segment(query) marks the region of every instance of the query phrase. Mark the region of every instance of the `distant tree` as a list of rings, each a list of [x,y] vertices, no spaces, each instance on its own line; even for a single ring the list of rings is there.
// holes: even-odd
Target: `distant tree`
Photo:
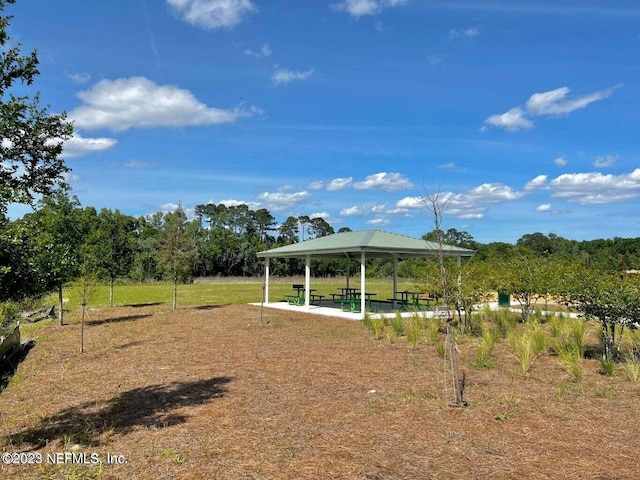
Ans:
[[[158,252],[161,260],[165,265],[173,281],[173,292],[172,307],[174,311],[177,307],[177,288],[178,280],[188,278],[191,272],[196,251],[195,238],[189,232],[187,225],[187,218],[185,213],[180,205],[175,211],[164,215],[164,222],[162,227],[159,232],[158,241]]]
[[[257,229],[258,239],[268,247],[270,242],[269,239],[269,232],[274,231],[277,224],[274,217],[265,207],[254,212],[254,217]]]
[[[310,220],[311,226],[316,238],[317,238],[333,234],[335,232],[332,226],[321,217],[316,217]]]
[[[283,245],[287,245],[299,242],[298,236],[299,232],[298,221],[295,217],[289,216],[280,226],[278,230],[278,244]]]
[[[113,307],[113,292],[115,279],[128,274],[134,261],[137,223],[133,217],[124,215],[117,210],[113,211],[103,208],[97,216],[97,227],[91,232],[87,241],[87,254],[92,257],[92,264],[95,269],[94,273],[101,279],[109,282],[109,304]]]
[[[32,98],[22,94],[25,86],[31,85],[35,77],[39,75],[37,54],[35,51],[28,55],[21,55],[20,45],[8,46],[11,38],[8,34],[11,16],[0,16],[0,137],[2,141],[0,145],[0,212],[6,211],[7,205],[14,202],[32,204],[37,194],[48,195],[52,193],[56,185],[62,181],[62,175],[69,170],[60,157],[64,141],[70,138],[73,132],[73,126],[66,121],[66,113],[54,115],[49,112],[47,107],[40,107],[38,92]],[[0,0],[0,12],[4,12],[6,5],[14,3],[14,0]],[[18,91],[19,95],[11,93],[14,89]],[[23,85],[16,88],[16,82]]]
[[[476,249],[478,245],[472,235],[465,231],[459,231],[454,228],[450,228],[445,232],[438,232],[436,229],[423,235],[423,240],[438,242],[439,238],[437,238],[441,235],[441,240],[446,244],[458,246],[471,249]]]
[[[304,241],[309,238],[312,238],[313,232],[314,234],[313,227],[310,217],[307,215],[300,215],[297,220],[298,220],[300,236],[300,241]]]

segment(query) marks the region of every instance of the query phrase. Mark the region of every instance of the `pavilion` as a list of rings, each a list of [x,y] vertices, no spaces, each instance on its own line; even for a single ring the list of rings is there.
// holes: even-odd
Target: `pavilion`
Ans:
[[[269,292],[270,258],[292,258],[305,259],[305,269],[304,302],[303,311],[310,312],[310,272],[311,258],[335,258],[360,259],[360,288],[362,292],[366,292],[366,260],[373,258],[393,258],[393,292],[397,292],[397,269],[398,261],[407,258],[423,257],[438,255],[440,248],[438,243],[378,230],[354,231],[342,232],[256,253],[258,257],[265,258],[265,303],[269,307]],[[474,250],[448,245],[442,245],[442,252],[445,257],[457,257],[459,264],[462,257],[469,257],[475,254]],[[363,320],[365,313],[365,295],[361,295],[360,311],[358,315]],[[347,271],[347,288],[349,281],[349,275]]]

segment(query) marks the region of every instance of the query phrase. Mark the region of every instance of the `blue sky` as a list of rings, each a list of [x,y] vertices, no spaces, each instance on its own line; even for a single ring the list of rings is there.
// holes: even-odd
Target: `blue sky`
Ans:
[[[322,216],[336,228],[378,228],[418,237],[432,229],[432,218],[423,206],[424,195],[438,193],[448,203],[442,227],[468,231],[478,242],[515,241],[525,233],[554,233],[573,240],[640,236],[640,6],[637,1],[503,0],[321,0],[274,2],[255,0],[128,0],[43,2],[39,0],[19,0],[4,11],[14,16],[10,33],[25,51],[38,48],[42,73],[33,86],[54,112],[67,111],[75,126],[76,136],[65,145],[65,158],[72,171],[67,179],[84,206],[106,207],[136,216],[174,208],[179,202],[188,210],[201,203],[246,203],[255,208],[268,208],[281,222],[289,215]]]

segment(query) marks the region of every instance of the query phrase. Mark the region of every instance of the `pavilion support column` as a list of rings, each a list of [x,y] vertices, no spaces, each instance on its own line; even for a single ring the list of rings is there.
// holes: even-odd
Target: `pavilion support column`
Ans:
[[[363,319],[365,318],[366,292],[366,256],[364,251],[361,252],[361,257],[360,261],[361,265],[361,297],[360,301],[361,305],[361,318]]]
[[[350,278],[350,259],[349,255],[346,255],[347,260],[346,279],[346,288],[349,288]]]
[[[305,258],[305,309],[309,311],[310,303],[310,267],[311,257],[308,253]]]
[[[265,280],[264,293],[265,303],[269,304],[269,291],[270,269],[270,257],[266,257],[265,268]]]
[[[398,258],[397,254],[393,254],[393,298],[395,301],[396,295],[397,290],[398,292],[398,285],[397,287],[398,281],[397,276]]]

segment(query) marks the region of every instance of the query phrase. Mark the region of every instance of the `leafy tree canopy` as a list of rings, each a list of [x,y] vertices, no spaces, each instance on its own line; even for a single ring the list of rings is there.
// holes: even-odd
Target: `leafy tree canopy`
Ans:
[[[0,213],[4,212],[10,203],[32,203],[37,194],[49,195],[58,183],[62,182],[62,175],[69,170],[60,157],[64,143],[73,133],[72,125],[66,121],[66,113],[50,114],[48,107],[41,107],[38,92],[31,97],[24,95],[14,95],[15,84],[31,85],[35,77],[39,74],[37,52],[34,51],[27,55],[21,55],[20,44],[9,46],[11,38],[7,32],[12,17],[2,15],[6,6],[16,0],[0,0]]]

